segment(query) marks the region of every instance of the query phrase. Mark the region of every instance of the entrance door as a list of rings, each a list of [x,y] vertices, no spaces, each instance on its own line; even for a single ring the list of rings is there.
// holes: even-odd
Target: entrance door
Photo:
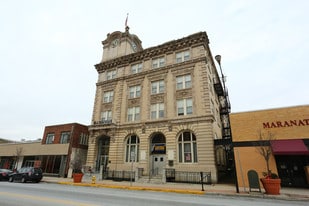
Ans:
[[[107,172],[108,164],[108,157],[109,153],[110,139],[108,136],[104,136],[100,138],[99,137],[98,144],[98,149],[97,158],[96,171],[100,171],[100,169],[103,173],[103,174]]]
[[[162,175],[163,170],[165,166],[165,155],[152,155],[152,162],[153,164],[152,169],[153,167],[152,171],[152,175],[154,176],[158,175]]]
[[[301,187],[306,187],[307,185],[306,177],[304,167],[307,165],[308,161],[308,156],[302,156],[294,155],[296,156],[284,155],[276,156],[275,155],[277,166],[278,174],[281,179],[281,184],[282,186]]]
[[[150,143],[151,147],[150,155],[151,153],[150,161],[151,159],[150,165],[151,176],[162,175],[163,173],[163,169],[165,168],[166,160],[165,162],[166,155],[166,151],[165,136],[161,133],[155,133],[152,137]]]

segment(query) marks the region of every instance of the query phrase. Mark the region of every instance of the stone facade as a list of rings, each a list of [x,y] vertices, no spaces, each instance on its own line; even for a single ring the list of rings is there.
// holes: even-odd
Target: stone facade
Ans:
[[[125,32],[116,32],[107,35],[107,39],[103,41],[103,61],[95,66],[98,73],[98,79],[93,110],[92,123],[89,127],[90,134],[87,161],[87,165],[101,172],[106,169],[113,170],[130,170],[134,160],[134,168],[143,168],[143,174],[145,175],[155,172],[159,175],[163,173],[165,168],[172,168],[181,171],[211,172],[212,182],[217,182],[217,171],[214,147],[214,139],[222,137],[222,129],[220,115],[219,100],[214,90],[214,83],[219,79],[209,47],[209,42],[206,32],[197,33],[181,39],[175,40],[147,49],[142,49],[141,42],[136,35],[130,34],[128,26]]]

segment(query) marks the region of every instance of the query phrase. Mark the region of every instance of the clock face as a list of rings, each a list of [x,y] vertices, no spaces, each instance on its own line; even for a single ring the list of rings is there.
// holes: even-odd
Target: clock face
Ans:
[[[119,41],[120,40],[116,39],[114,40],[113,40],[111,44],[112,48],[116,48],[114,47],[118,46]]]

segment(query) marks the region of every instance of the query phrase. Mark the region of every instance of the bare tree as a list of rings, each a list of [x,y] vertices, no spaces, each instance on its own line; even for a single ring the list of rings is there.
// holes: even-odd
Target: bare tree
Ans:
[[[14,155],[16,158],[15,167],[16,169],[20,158],[21,157],[23,152],[23,148],[21,147],[16,147],[16,151],[15,151]]]
[[[263,132],[260,130],[259,129],[258,134],[259,140],[258,147],[256,148],[258,152],[264,159],[266,163],[266,168],[267,170],[265,175],[270,177],[272,175],[269,164],[269,160],[271,156],[272,152],[270,145],[270,141],[275,139],[275,134],[269,131],[265,132]]]

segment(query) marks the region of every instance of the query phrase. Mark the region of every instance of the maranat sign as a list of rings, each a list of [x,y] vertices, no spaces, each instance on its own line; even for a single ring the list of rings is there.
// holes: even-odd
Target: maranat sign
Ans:
[[[303,120],[299,119],[301,120],[293,120],[281,121],[267,122],[263,122],[263,127],[264,129],[269,128],[275,128],[286,127],[303,126],[309,126],[309,119],[301,119]]]

